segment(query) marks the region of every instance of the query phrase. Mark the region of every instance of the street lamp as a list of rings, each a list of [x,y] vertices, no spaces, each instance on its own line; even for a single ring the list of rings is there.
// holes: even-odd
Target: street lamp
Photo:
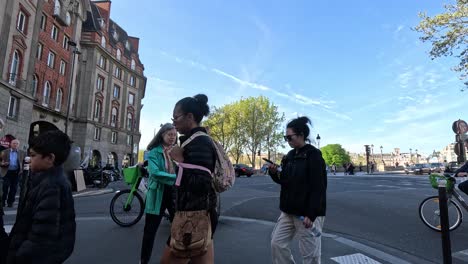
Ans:
[[[386,165],[384,164],[383,155],[383,147],[381,144],[380,148],[381,152],[381,159],[383,164]]]
[[[321,138],[319,134],[317,134],[316,140],[317,140],[318,147],[320,150],[320,142]]]
[[[375,145],[371,144],[371,152],[372,160],[375,161],[373,154],[373,150],[374,146]]]
[[[72,64],[70,74],[70,80],[68,94],[68,99],[67,103],[68,103],[67,107],[65,125],[65,134],[67,134],[68,136],[69,119],[71,103],[71,99],[73,83],[74,75],[74,69],[76,56],[74,55],[78,55],[82,53],[77,49],[76,45],[77,46],[76,42],[70,41],[68,41],[68,45],[72,46],[73,48],[72,55],[73,53]]]
[[[415,149],[416,157],[416,163],[419,163],[418,151],[419,150]]]

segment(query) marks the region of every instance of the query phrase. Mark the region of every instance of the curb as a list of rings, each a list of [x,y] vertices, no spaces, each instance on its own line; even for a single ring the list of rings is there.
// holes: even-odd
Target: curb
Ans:
[[[114,192],[114,189],[108,188],[104,188],[106,189],[91,190],[87,190],[77,193],[73,193],[73,198],[86,197],[101,195]]]

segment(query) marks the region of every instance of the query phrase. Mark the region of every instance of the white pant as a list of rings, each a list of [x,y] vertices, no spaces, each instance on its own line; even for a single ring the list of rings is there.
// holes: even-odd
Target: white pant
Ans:
[[[287,214],[282,212],[273,230],[271,240],[272,262],[274,264],[295,264],[295,262],[290,249],[290,244],[295,235],[299,235],[299,249],[302,256],[304,264],[320,264],[321,250],[321,236],[323,225],[325,218],[324,216],[317,217],[311,228],[306,229],[303,224],[303,222],[298,216]]]

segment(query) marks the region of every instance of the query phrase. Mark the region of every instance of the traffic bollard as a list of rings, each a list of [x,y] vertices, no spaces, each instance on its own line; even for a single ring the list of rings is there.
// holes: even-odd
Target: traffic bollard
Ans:
[[[439,204],[441,227],[443,258],[443,264],[452,264],[451,247],[449,226],[448,209],[447,201],[448,203],[446,187],[447,181],[445,180],[439,180],[438,182]]]

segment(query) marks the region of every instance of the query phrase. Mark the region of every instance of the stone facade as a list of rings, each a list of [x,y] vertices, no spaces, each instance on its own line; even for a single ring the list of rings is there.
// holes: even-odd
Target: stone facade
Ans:
[[[144,67],[139,58],[139,39],[131,36],[110,18],[111,8],[111,1],[69,0],[9,0],[0,2],[0,112],[0,117],[5,124],[1,135],[11,134],[18,138],[26,150],[28,140],[39,133],[51,129],[59,129],[67,132],[85,154],[92,153],[99,153],[104,163],[109,153],[119,164],[126,155],[136,158],[132,153],[137,149],[140,139],[139,125],[141,102],[145,94],[146,80],[144,73]],[[103,79],[98,86],[97,78]]]

